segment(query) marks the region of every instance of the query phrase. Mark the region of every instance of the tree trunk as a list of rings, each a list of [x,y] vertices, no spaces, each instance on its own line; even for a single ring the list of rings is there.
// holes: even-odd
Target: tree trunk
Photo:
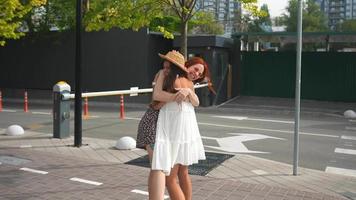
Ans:
[[[180,50],[185,59],[187,59],[187,38],[188,26],[188,22],[185,20],[181,22],[181,42],[180,40],[181,45]]]

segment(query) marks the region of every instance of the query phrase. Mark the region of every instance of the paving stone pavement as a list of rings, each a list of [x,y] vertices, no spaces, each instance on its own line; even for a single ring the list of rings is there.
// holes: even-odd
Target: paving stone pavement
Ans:
[[[148,199],[147,195],[141,193],[147,192],[147,177],[150,169],[124,164],[128,161],[146,155],[145,151],[137,149],[123,151],[114,149],[116,141],[90,138],[83,138],[83,146],[79,148],[73,147],[73,137],[65,139],[54,139],[48,134],[27,131],[25,136],[7,136],[3,134],[4,130],[0,130],[0,154],[3,158],[0,165],[0,199],[87,199],[98,199],[139,200]],[[193,200],[218,200],[222,199],[231,200],[254,200],[265,199],[272,200],[323,199],[327,200],[346,199],[347,193],[356,194],[356,178],[344,176],[328,174],[320,171],[300,168],[300,175],[296,176],[291,175],[292,166],[247,155],[236,155],[213,170],[206,176],[192,176],[193,186]]]

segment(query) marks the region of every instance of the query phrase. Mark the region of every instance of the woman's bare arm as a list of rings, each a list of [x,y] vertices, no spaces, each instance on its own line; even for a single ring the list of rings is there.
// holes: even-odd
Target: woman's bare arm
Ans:
[[[163,83],[165,76],[163,70],[160,70],[156,83],[153,90],[153,100],[157,101],[166,102],[175,101],[176,98],[176,94],[171,93],[164,91],[163,90]]]
[[[194,107],[199,106],[199,99],[197,95],[195,94],[193,82],[185,78],[178,78],[175,82],[175,86],[179,92],[185,95]]]

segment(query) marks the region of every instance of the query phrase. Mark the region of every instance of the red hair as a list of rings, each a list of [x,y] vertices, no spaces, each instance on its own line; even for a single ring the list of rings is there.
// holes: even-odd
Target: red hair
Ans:
[[[191,58],[185,62],[185,67],[188,68],[191,66],[198,64],[200,64],[204,66],[204,70],[201,76],[201,77],[196,80],[192,81],[195,83],[198,83],[204,81],[204,80],[207,81],[209,90],[213,93],[216,94],[215,89],[214,91],[213,85],[211,81],[210,72],[208,65],[201,57],[193,57]]]

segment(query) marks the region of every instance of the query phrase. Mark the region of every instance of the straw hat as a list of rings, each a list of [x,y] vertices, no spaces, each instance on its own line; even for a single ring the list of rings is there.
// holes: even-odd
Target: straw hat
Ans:
[[[159,53],[158,55],[163,59],[164,59],[174,64],[182,69],[183,71],[188,72],[185,66],[185,60],[183,55],[177,51],[173,50],[171,51],[170,51],[165,55]]]

